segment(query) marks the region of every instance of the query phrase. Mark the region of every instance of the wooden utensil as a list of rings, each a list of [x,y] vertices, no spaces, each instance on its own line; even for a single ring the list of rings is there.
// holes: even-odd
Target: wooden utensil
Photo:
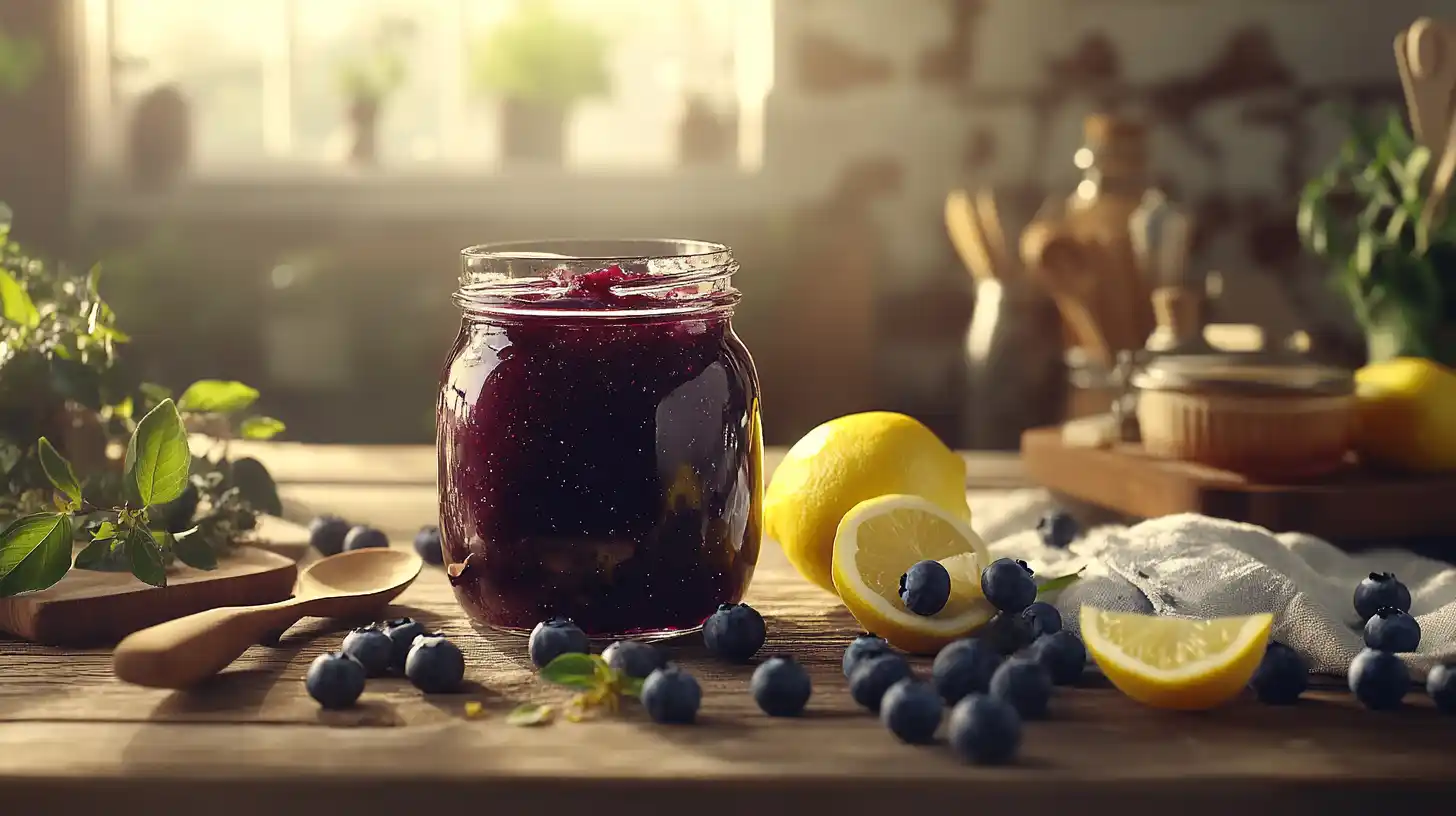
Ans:
[[[974,211],[980,226],[980,232],[997,273],[1003,280],[1013,272],[1015,262],[1008,246],[994,193],[991,189],[983,189],[977,192],[974,203]]]
[[[219,673],[250,647],[269,634],[283,630],[305,617],[365,618],[378,612],[413,582],[422,568],[422,559],[407,551],[379,548],[352,551],[321,559],[300,573],[296,593],[292,599],[259,606],[217,608],[157,625],[131,635],[118,645],[113,656],[113,671],[120,680],[148,687],[179,689],[193,686]]]
[[[963,263],[977,281],[997,280],[998,272],[978,220],[971,198],[965,190],[957,189],[947,195],[944,211],[944,218],[947,231],[952,243]]]
[[[1395,53],[1414,133],[1418,141],[1431,151],[1435,169],[1421,215],[1418,235],[1425,237],[1444,206],[1456,169],[1456,26],[1422,17],[1396,37]]]
[[[1034,224],[1022,234],[1022,259],[1028,271],[1051,295],[1078,345],[1098,362],[1109,368],[1113,363],[1113,354],[1104,334],[1094,318],[1090,305],[1094,302],[1100,267],[1095,249],[1079,242],[1066,233],[1046,224]]]

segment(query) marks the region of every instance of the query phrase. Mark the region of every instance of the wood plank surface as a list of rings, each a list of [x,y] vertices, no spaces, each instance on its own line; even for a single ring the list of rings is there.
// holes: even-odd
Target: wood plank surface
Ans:
[[[111,678],[106,651],[65,651],[0,639],[0,796],[15,813],[111,812],[128,797],[145,797],[147,813],[383,813],[456,806],[498,813],[606,812],[805,813],[816,805],[842,815],[937,807],[1031,813],[1107,807],[1109,812],[1149,813],[1176,807],[1183,814],[1345,812],[1354,807],[1424,806],[1456,788],[1456,719],[1439,717],[1414,693],[1406,710],[1381,715],[1360,710],[1341,690],[1319,691],[1300,706],[1279,710],[1244,701],[1219,712],[1195,715],[1146,710],[1096,682],[1059,693],[1046,722],[1028,724],[1021,763],[1004,769],[968,767],[954,760],[944,746],[905,747],[851,702],[839,667],[841,650],[858,628],[836,600],[800,579],[772,544],[767,545],[748,600],[767,617],[771,638],[763,653],[791,652],[810,667],[816,688],[808,717],[777,721],[759,713],[746,690],[751,667],[725,665],[705,657],[695,637],[667,648],[701,680],[705,693],[700,726],[656,727],[633,705],[615,719],[532,728],[507,727],[502,715],[520,701],[562,702],[567,694],[536,679],[519,638],[469,628],[441,571],[430,567],[390,613],[417,616],[453,638],[466,652],[471,687],[462,695],[423,697],[402,679],[371,680],[358,709],[323,713],[306,695],[301,678],[313,656],[338,647],[344,624],[307,619],[272,646],[256,646],[214,684],[187,693],[126,687]],[[375,485],[365,490],[337,485],[284,485],[284,497],[382,526],[400,545],[435,513],[433,487]],[[482,702],[485,715],[472,720],[463,713],[468,701]]]

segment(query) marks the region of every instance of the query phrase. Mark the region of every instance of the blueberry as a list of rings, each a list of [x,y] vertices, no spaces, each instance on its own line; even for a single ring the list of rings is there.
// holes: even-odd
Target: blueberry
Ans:
[[[344,539],[343,546],[344,551],[352,551],[371,548],[388,548],[390,539],[381,530],[365,525],[356,525],[350,529]]]
[[[427,631],[423,624],[411,618],[405,617],[386,621],[381,626],[384,633],[388,636],[392,643],[392,648],[391,666],[398,671],[404,671],[408,654],[415,638]]]
[[[1447,664],[1434,666],[1428,674],[1426,685],[1427,691],[1439,711],[1448,714],[1456,714],[1456,664]]]
[[[948,704],[953,704],[972,693],[984,693],[988,690],[991,677],[1002,662],[1002,657],[990,644],[978,639],[961,639],[953,642],[942,648],[933,661],[931,673],[935,689]]]
[[[1061,614],[1055,606],[1045,602],[1038,601],[1030,604],[1019,614],[1030,623],[1031,636],[1034,640],[1042,636],[1052,634],[1061,630],[1063,625]]]
[[[457,646],[439,634],[422,634],[415,638],[409,651],[405,665],[405,675],[414,686],[426,694],[452,693],[458,690],[464,678],[465,664],[463,654]]]
[[[766,638],[766,627],[762,616],[748,604],[722,604],[706,621],[703,628],[704,641],[709,651],[720,657],[733,662],[747,662],[762,646]]]
[[[1395,653],[1416,651],[1421,638],[1421,628],[1419,622],[1406,612],[1394,607],[1385,607],[1377,611],[1376,615],[1368,619],[1364,628],[1364,640],[1366,647]]]
[[[1284,644],[1273,642],[1268,647],[1249,684],[1259,701],[1273,705],[1287,705],[1295,703],[1308,686],[1309,672],[1308,665],[1299,653]]]
[[[539,668],[547,665],[558,656],[568,653],[590,654],[590,643],[586,634],[569,618],[553,617],[536,625],[531,631],[528,642],[528,650],[531,661]]]
[[[884,694],[880,708],[880,717],[884,726],[906,743],[925,744],[933,742],[943,715],[943,703],[940,696],[926,683],[907,678],[897,682]]]
[[[913,613],[922,616],[931,616],[942,610],[950,597],[951,583],[948,571],[936,561],[924,560],[912,565],[907,572],[901,575],[899,582],[899,595],[906,608]]]
[[[1037,639],[1030,648],[1030,657],[1041,664],[1047,671],[1054,685],[1073,685],[1081,680],[1087,660],[1087,655],[1084,644],[1077,636],[1065,629]]]
[[[1393,607],[1405,612],[1409,611],[1412,601],[1409,589],[1391,573],[1378,573],[1372,572],[1356,586],[1353,599],[1355,610],[1362,621],[1367,621],[1385,607]]]
[[[1398,708],[1410,685],[1409,674],[1405,665],[1395,654],[1366,648],[1351,663],[1348,676],[1348,685],[1358,700],[1368,708],[1374,710],[1388,710]]]
[[[438,526],[424,526],[417,532],[414,538],[414,549],[426,563],[434,565],[442,565],[444,560],[440,530]]]
[[[851,696],[856,703],[873,712],[878,712],[883,697],[890,687],[901,680],[913,676],[909,663],[898,654],[887,654],[864,660],[858,664],[850,678],[849,685]]]
[[[660,650],[650,644],[639,641],[625,640],[615,642],[607,646],[601,655],[609,666],[622,672],[629,677],[644,679],[654,671],[666,664],[666,657]]]
[[[986,600],[999,610],[1006,612],[1018,613],[1025,609],[1036,599],[1037,589],[1032,577],[1032,572],[1025,562],[1002,558],[993,562],[981,572],[981,587]]]
[[[674,664],[670,663],[652,672],[644,682],[640,695],[641,703],[655,722],[666,724],[689,724],[694,722],[701,700],[701,690],[697,680]]]
[[[843,674],[846,678],[850,677],[860,661],[873,657],[894,653],[886,640],[868,632],[858,636],[844,651],[842,661]]]
[[[1001,612],[994,616],[979,634],[989,645],[1003,655],[1011,655],[1031,645],[1034,640],[1032,622],[1018,613]]]
[[[1003,764],[1012,760],[1019,749],[1022,729],[1020,716],[1012,706],[998,699],[983,695],[971,695],[958,703],[951,712],[948,730],[949,743],[953,751],[965,760],[978,764]]]
[[[1046,514],[1039,521],[1036,529],[1043,543],[1050,548],[1065,549],[1074,541],[1080,532],[1079,524],[1072,516],[1064,511],[1056,510]]]
[[[1045,716],[1053,687],[1049,672],[1040,662],[1025,658],[1012,658],[1003,663],[992,676],[989,688],[990,696],[1003,700],[1014,707],[1022,719],[1039,719]]]
[[[791,656],[781,655],[769,659],[758,666],[753,673],[750,684],[751,693],[762,711],[771,716],[782,717],[795,716],[801,713],[812,693],[812,684],[809,674],[802,665]]]
[[[345,520],[339,517],[331,515],[323,515],[312,520],[309,525],[309,541],[311,546],[323,555],[327,556],[337,554],[343,551],[345,537],[349,533],[351,525]]]
[[[364,668],[368,676],[377,677],[386,674],[393,664],[394,644],[390,637],[376,624],[366,627],[353,629],[344,639],[342,645],[342,652],[356,661]]]
[[[362,693],[366,680],[366,670],[356,661],[341,652],[320,655],[310,664],[305,681],[307,692],[325,709],[342,709],[353,705]]]

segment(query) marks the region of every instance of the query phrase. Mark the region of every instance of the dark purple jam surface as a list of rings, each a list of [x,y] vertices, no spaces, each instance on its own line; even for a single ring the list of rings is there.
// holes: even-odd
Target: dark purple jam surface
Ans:
[[[739,602],[751,578],[760,546],[762,461],[757,380],[748,352],[732,330],[726,311],[665,317],[517,316],[467,317],[445,367],[438,409],[439,495],[445,560],[458,599],[472,619],[491,626],[524,629],[553,616],[569,616],[593,638],[698,627],[722,603]],[[612,310],[652,305],[651,297],[613,295],[611,286],[630,277],[611,266],[573,282],[566,296],[532,302],[532,308]]]

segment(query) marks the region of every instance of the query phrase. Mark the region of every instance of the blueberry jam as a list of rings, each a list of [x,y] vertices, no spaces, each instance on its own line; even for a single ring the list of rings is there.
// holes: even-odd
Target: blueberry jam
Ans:
[[[726,285],[733,263],[725,247],[693,242],[607,242],[609,252],[589,251],[568,247],[512,252],[484,247],[465,251],[467,274],[457,298],[467,313],[444,369],[438,411],[439,490],[445,563],[459,602],[475,622],[493,627],[522,631],[549,617],[568,617],[595,639],[698,628],[721,604],[740,602],[754,571],[760,544],[762,459],[757,377],[748,352],[729,324],[737,293]],[[503,286],[500,274],[471,277],[472,267],[514,277]],[[519,280],[521,267],[535,267],[528,281]],[[609,254],[625,260],[578,260]]]

